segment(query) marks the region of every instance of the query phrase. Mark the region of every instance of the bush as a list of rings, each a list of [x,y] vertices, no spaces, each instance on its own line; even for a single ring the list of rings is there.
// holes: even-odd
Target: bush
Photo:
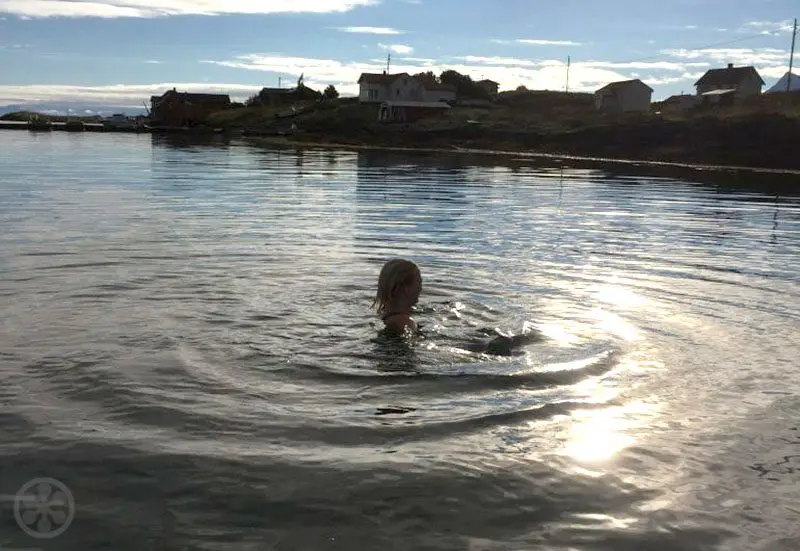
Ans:
[[[322,95],[322,98],[326,100],[331,100],[339,98],[339,93],[333,85],[327,86]]]

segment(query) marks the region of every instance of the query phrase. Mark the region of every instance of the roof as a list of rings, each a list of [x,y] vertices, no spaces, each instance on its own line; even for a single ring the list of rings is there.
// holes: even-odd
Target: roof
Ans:
[[[296,92],[296,88],[281,88],[263,87],[259,94],[265,94],[286,95],[291,94]]]
[[[669,97],[662,102],[662,104],[667,105],[672,104],[687,103],[696,102],[696,96],[692,95],[683,94],[681,95],[674,95]]]
[[[176,96],[185,101],[193,103],[221,103],[230,104],[230,97],[226,94],[210,94],[198,93],[178,92],[174,89],[168,91],[161,96],[152,96],[151,99],[157,101],[169,95]]]
[[[499,86],[499,83],[496,82],[488,79],[484,79],[476,82],[476,84],[490,84],[495,86]]]
[[[654,90],[639,79],[632,79],[634,80],[620,81],[611,83],[599,89],[596,93],[609,91],[610,92],[616,91],[626,87],[636,86],[645,87],[651,92]]]
[[[712,86],[716,88],[735,87],[748,78],[755,76],[763,86],[765,83],[753,66],[739,67],[735,67],[729,66],[728,68],[718,69],[712,69],[706,72],[695,84],[695,86]]]
[[[403,101],[387,101],[382,104],[388,107],[402,107],[425,108],[450,109],[450,107],[447,103],[443,102],[425,102]]]
[[[394,82],[398,77],[404,76],[409,77],[408,73],[388,74],[362,73],[357,81],[359,85],[363,82],[373,84],[379,84],[385,86],[387,86]]]

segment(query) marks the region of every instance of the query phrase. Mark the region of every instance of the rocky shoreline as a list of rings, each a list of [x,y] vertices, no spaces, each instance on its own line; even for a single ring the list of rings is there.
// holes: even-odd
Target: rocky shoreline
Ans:
[[[478,127],[437,129],[395,128],[346,129],[322,132],[311,129],[274,139],[295,143],[345,147],[440,151],[468,150],[475,153],[519,154],[662,164],[715,166],[788,171],[800,171],[800,157],[796,154],[800,141],[800,119],[778,115],[769,115],[734,119],[704,118],[678,122],[653,120],[626,124],[590,127],[568,132],[517,131]]]

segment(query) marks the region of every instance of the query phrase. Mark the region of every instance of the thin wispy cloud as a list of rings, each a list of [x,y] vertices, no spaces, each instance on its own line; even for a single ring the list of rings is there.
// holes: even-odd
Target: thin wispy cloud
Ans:
[[[339,27],[338,30],[349,33],[384,35],[398,35],[403,34],[406,32],[389,27],[354,26],[350,27]]]
[[[431,58],[413,57],[403,57],[398,59],[400,61],[410,63],[421,64],[425,65],[430,64],[435,64],[436,60]]]
[[[717,64],[733,63],[737,65],[758,65],[767,66],[788,63],[789,51],[773,48],[708,48],[695,50],[683,49],[669,49],[661,50],[662,54],[677,58],[692,60],[704,59]]]
[[[662,50],[662,54],[685,60],[706,60],[712,67],[723,67],[730,63],[739,66],[754,66],[764,78],[781,78],[788,70],[789,51],[773,48],[707,48],[698,50],[676,49]]]
[[[233,100],[243,100],[261,90],[260,86],[234,84],[177,82],[175,83],[141,84],[120,84],[101,86],[44,85],[0,85],[0,104],[17,104],[80,100],[91,104],[136,107],[141,107],[143,101],[149,101],[150,96],[159,95],[173,88],[183,91],[230,94]]]
[[[508,58],[494,58],[475,56],[465,56],[423,64],[412,62],[402,58],[392,65],[392,72],[414,74],[426,71],[437,73],[450,69],[469,75],[476,79],[488,78],[500,83],[502,89],[513,89],[522,84],[532,89],[560,90],[564,88],[566,77],[566,62],[554,60],[530,61]],[[251,54],[228,60],[204,61],[221,66],[246,70],[292,75],[305,74],[308,83],[314,82],[320,85],[334,84],[340,92],[351,95],[358,94],[357,81],[361,73],[380,73],[385,67],[385,62],[374,60],[363,62],[348,62],[331,59],[291,57]],[[573,64],[570,76],[570,88],[574,90],[592,91],[608,82],[627,79],[627,74],[599,66]]]
[[[61,0],[0,0],[0,13],[9,13],[25,18],[70,17],[124,18],[128,17],[149,18],[179,15],[262,14],[291,13],[342,13],[361,7],[378,4],[378,0],[273,0],[265,1],[243,0],[105,0],[83,1]]]
[[[412,54],[414,50],[412,46],[401,44],[386,44],[380,43],[379,47],[390,52],[402,55],[408,55]]]
[[[159,60],[145,60],[144,63],[149,64],[160,64],[163,63]]]
[[[784,20],[782,21],[754,21],[748,22],[738,29],[739,32],[744,33],[756,33],[769,36],[775,36],[787,33],[791,33],[793,29],[793,20]]]
[[[559,40],[537,39],[493,39],[489,41],[498,44],[508,45],[513,44],[544,46],[581,46],[582,43],[570,40]]]

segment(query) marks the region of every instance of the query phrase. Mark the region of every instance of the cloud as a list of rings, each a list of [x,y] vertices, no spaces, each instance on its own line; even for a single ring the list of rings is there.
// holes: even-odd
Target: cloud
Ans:
[[[791,33],[793,29],[793,20],[784,20],[782,21],[754,21],[748,22],[738,29],[736,30],[741,33],[753,33],[753,32],[765,35],[776,36],[785,33]]]
[[[367,34],[386,35],[398,35],[406,33],[400,30],[388,27],[380,27],[358,26],[352,26],[350,27],[339,27],[338,30],[349,33]]]
[[[84,1],[60,0],[0,0],[0,13],[9,13],[25,18],[66,17],[92,17],[109,18],[132,17],[146,18],[183,15],[258,14],[293,13],[343,13],[356,8],[378,4],[378,0],[270,0],[266,1],[250,0],[106,0]]]
[[[424,65],[428,65],[435,64],[436,60],[431,58],[411,57],[402,57],[397,60],[404,62]]]
[[[397,54],[404,55],[409,55],[413,53],[414,49],[410,46],[402,44],[397,44],[389,45],[380,43],[379,47]]]
[[[478,79],[488,78],[500,83],[502,89],[512,89],[522,84],[532,89],[543,89],[556,90],[564,88],[566,80],[566,65],[565,61],[551,60],[534,61],[509,58],[497,58],[474,56],[464,56],[430,63],[419,64],[402,58],[392,65],[392,72],[413,74],[430,70],[436,73],[451,69]],[[206,60],[205,63],[246,70],[298,76],[305,73],[308,85],[315,87],[332,84],[343,94],[356,95],[358,91],[357,81],[361,73],[380,73],[385,67],[384,62],[377,60],[362,62],[347,62],[329,59],[250,54],[227,60]],[[628,78],[628,74],[603,66],[601,62],[589,63],[573,63],[570,75],[570,89],[577,91],[592,91],[610,82]]]
[[[262,86],[253,86],[233,84],[185,83],[162,83],[160,84],[136,84],[132,85],[122,84],[98,86],[48,85],[0,85],[0,104],[18,104],[73,101],[79,100],[96,105],[106,105],[136,107],[142,107],[143,102],[149,103],[150,95],[159,95],[174,87],[181,91],[230,94],[234,101],[243,100],[260,90]]]
[[[615,69],[640,69],[683,72],[688,68],[709,66],[709,62],[685,62],[681,63],[664,61],[650,62],[619,62],[597,61],[582,61],[572,63],[572,68]],[[465,56],[456,58],[470,63],[481,64],[526,67],[543,67],[564,66],[564,62],[560,60],[539,60],[535,61],[527,59],[500,57]]]
[[[145,60],[144,63],[149,64],[160,64],[163,63],[159,60]]]
[[[581,43],[569,40],[558,40],[536,39],[516,39],[512,40],[506,39],[493,39],[489,42],[506,45],[513,44],[533,45],[542,46],[581,46]]]
[[[662,50],[663,54],[686,60],[707,60],[711,66],[719,68],[725,67],[729,62],[737,66],[754,66],[763,78],[780,78],[788,72],[788,64],[789,52],[784,50],[772,48],[709,48],[697,50],[677,49]],[[685,65],[693,65],[692,62]]]
[[[541,45],[564,46],[579,46],[582,44],[574,41],[564,40],[554,40],[532,39],[517,39],[516,42],[520,44],[531,45]]]
[[[721,64],[733,63],[737,65],[772,65],[781,64],[788,61],[789,52],[784,50],[772,48],[708,48],[695,50],[683,49],[671,49],[661,50],[662,54],[683,59],[706,59]]]

